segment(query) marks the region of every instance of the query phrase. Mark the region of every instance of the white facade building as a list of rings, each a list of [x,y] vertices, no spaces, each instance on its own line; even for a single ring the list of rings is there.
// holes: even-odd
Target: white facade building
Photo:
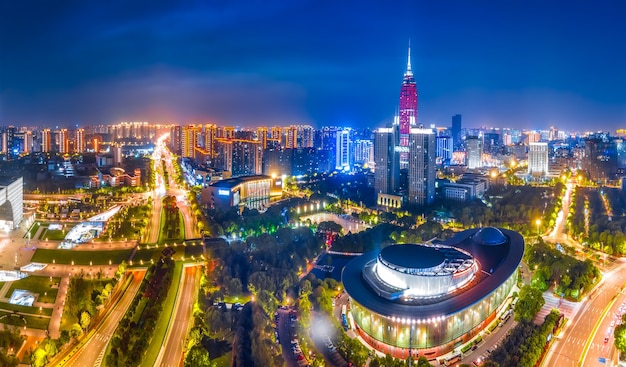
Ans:
[[[534,175],[545,176],[548,172],[548,144],[544,142],[534,142],[529,144],[528,161],[528,175]]]

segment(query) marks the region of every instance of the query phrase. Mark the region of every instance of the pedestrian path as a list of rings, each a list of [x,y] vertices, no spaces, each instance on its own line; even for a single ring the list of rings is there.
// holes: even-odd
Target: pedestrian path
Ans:
[[[11,286],[12,282],[5,282],[0,290],[0,300],[3,299],[7,298],[6,295]]]
[[[545,303],[541,310],[538,312],[533,320],[535,324],[540,325],[544,322],[545,317],[550,313],[552,309],[557,309],[563,314],[565,318],[571,319],[577,312],[580,306],[581,306],[581,302],[575,302],[567,300],[563,298],[557,297],[549,290],[545,292],[544,291],[543,296],[545,300]]]

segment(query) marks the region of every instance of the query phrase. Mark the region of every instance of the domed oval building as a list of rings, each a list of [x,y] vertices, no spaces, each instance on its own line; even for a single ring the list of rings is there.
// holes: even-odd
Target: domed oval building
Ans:
[[[364,254],[351,261],[343,270],[342,281],[350,299],[351,313],[359,333],[367,343],[384,353],[389,353],[396,357],[407,358],[410,350],[430,358],[449,352],[481,331],[494,319],[516,283],[518,267],[524,252],[523,236],[513,231],[486,227],[462,232],[451,239],[437,243],[392,245],[377,251]]]

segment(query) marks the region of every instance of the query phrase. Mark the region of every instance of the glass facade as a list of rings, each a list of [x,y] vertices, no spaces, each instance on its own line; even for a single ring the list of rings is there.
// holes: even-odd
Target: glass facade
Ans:
[[[369,342],[377,349],[382,350],[386,349],[378,343],[400,348],[425,349],[444,348],[436,354],[442,354],[453,349],[457,342],[471,337],[486,327],[509,295],[516,282],[518,269],[517,268],[506,281],[481,300],[466,308],[450,315],[443,315],[426,319],[420,317],[419,306],[415,306],[415,312],[410,318],[405,315],[383,315],[372,312],[356,302],[351,298],[351,313],[354,320],[363,333],[372,338]]]

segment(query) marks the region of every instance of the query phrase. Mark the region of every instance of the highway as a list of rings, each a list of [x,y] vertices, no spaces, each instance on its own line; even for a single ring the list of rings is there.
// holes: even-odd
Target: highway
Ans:
[[[145,270],[131,272],[133,278],[129,286],[112,310],[108,312],[103,321],[99,323],[95,330],[90,332],[87,337],[79,345],[69,352],[70,357],[65,356],[62,361],[50,365],[57,366],[65,366],[69,367],[92,366],[97,367],[101,366],[104,353],[109,341],[120,321],[123,317],[135,296],[145,275]]]
[[[166,338],[165,345],[161,350],[154,366],[169,367],[178,367],[181,363],[187,335],[191,325],[190,323],[192,315],[193,307],[198,291],[197,286],[197,277],[199,273],[199,267],[194,266],[185,267],[181,279],[181,286],[178,293],[174,311],[166,333]]]

